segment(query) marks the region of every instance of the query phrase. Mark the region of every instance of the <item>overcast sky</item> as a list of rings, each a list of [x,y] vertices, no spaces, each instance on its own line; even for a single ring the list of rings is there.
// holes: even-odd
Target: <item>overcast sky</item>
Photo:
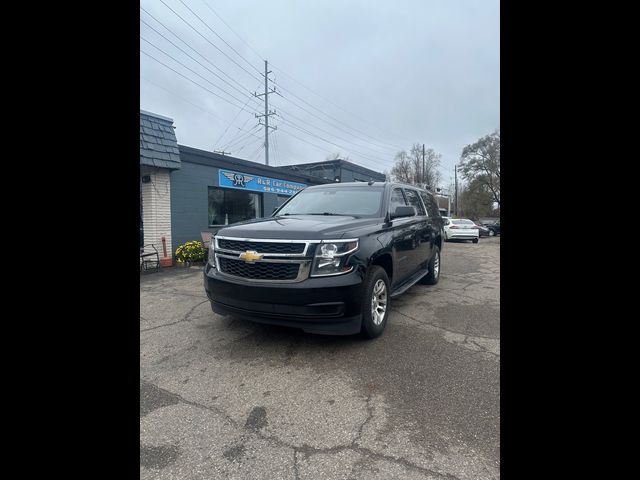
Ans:
[[[441,153],[443,182],[446,186],[464,146],[500,127],[499,1],[493,0],[319,0],[315,1],[289,0],[141,0],[140,49],[166,65],[140,53],[140,109],[173,118],[179,144],[207,150],[226,150],[234,156],[264,163],[264,131],[254,114],[264,114],[264,103],[249,92],[264,92],[264,59],[268,60],[276,90],[283,96],[269,94],[269,107],[279,113],[268,120],[278,128],[270,134],[270,165],[316,162],[338,151],[355,163],[380,171],[391,169],[395,153],[417,141]]]

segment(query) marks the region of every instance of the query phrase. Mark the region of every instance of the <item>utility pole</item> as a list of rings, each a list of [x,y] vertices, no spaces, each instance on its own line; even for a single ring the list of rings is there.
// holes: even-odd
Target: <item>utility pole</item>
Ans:
[[[422,156],[422,161],[423,159],[422,166],[422,183],[425,184],[426,184],[425,177],[426,176],[425,173],[426,173],[425,168],[425,146],[423,143]]]
[[[275,87],[271,90],[268,89],[268,74],[272,72],[268,70],[268,63],[265,59],[265,75],[264,73],[265,80],[264,89],[264,93],[258,94],[254,92],[254,96],[259,97],[264,95],[265,109],[264,115],[260,115],[256,114],[256,118],[265,117],[265,123],[259,122],[260,124],[265,126],[265,140],[264,144],[265,148],[265,159],[266,165],[269,165],[269,145],[268,140],[269,128],[277,131],[277,127],[270,127],[268,124],[268,118],[272,115],[276,115],[276,111],[269,111],[268,106],[268,97],[269,93],[276,93]]]
[[[454,203],[455,213],[456,217],[458,214],[458,194],[457,175],[457,165],[454,165],[455,186],[455,199]]]

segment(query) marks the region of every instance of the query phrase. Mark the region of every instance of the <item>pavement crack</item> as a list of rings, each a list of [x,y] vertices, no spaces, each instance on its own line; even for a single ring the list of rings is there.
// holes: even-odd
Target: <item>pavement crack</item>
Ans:
[[[486,353],[494,356],[498,358],[500,358],[500,354],[498,354],[494,352],[489,350],[485,347],[472,340],[467,341],[467,339],[462,343],[466,343],[471,344],[479,348],[478,353]]]
[[[363,433],[364,428],[369,421],[373,418],[373,408],[370,403],[372,398],[373,393],[370,393],[366,401],[366,406],[368,414],[366,418],[359,428],[356,436],[351,443],[351,447],[355,447],[357,443],[360,439]]]
[[[295,480],[299,480],[298,460],[297,459],[297,449],[294,448],[293,450],[294,454],[294,476]]]
[[[437,325],[418,319],[396,309],[392,308],[389,310],[396,312],[401,315],[412,320],[424,325],[427,325],[439,330],[441,330],[450,333],[468,336],[469,334],[465,332],[456,331],[447,329]],[[472,335],[477,338],[481,338],[491,340],[499,340],[501,339],[492,337],[479,335]]]
[[[140,333],[149,331],[165,327],[177,324],[178,323],[180,323],[184,320],[180,320],[166,324],[159,325],[140,330]]]
[[[235,427],[240,429],[240,426],[236,420],[234,419],[223,410],[219,408],[206,405],[196,402],[188,400],[176,393],[170,391],[164,388],[158,386],[150,382],[144,381],[148,384],[154,387],[168,396],[176,399],[182,403],[196,407],[202,409],[204,409],[221,416]]]
[[[191,314],[195,311],[195,309],[209,301],[210,300],[206,299],[205,300],[197,304],[190,309],[183,317],[183,321],[189,321],[189,318]]]
[[[185,314],[181,320],[179,320],[165,324],[155,326],[140,330],[141,333],[173,325],[180,323],[184,321],[189,321],[189,316],[194,312],[196,308],[208,302],[208,299],[197,304],[190,309]],[[139,317],[145,320],[150,321],[141,316]]]

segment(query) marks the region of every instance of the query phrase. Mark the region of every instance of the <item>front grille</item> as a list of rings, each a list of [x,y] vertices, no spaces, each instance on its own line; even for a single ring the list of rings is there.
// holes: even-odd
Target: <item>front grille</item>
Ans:
[[[222,239],[218,239],[218,246],[222,249],[237,251],[245,251],[249,250],[256,251],[263,254],[302,254],[305,249],[305,243],[266,242],[253,242],[234,240]]]
[[[247,263],[241,260],[230,259],[223,257],[218,257],[221,272],[231,275],[244,278],[260,280],[293,280],[297,278],[300,266],[300,263],[271,263],[267,262]]]

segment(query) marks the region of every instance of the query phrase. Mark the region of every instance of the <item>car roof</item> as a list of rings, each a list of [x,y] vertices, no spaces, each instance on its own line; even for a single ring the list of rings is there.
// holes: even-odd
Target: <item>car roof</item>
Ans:
[[[334,188],[339,188],[348,186],[353,187],[365,188],[374,186],[377,187],[383,187],[388,185],[392,187],[412,188],[418,190],[427,192],[431,194],[433,193],[429,190],[419,186],[397,182],[363,182],[360,181],[356,182],[338,182],[311,186],[306,188],[309,189]]]

